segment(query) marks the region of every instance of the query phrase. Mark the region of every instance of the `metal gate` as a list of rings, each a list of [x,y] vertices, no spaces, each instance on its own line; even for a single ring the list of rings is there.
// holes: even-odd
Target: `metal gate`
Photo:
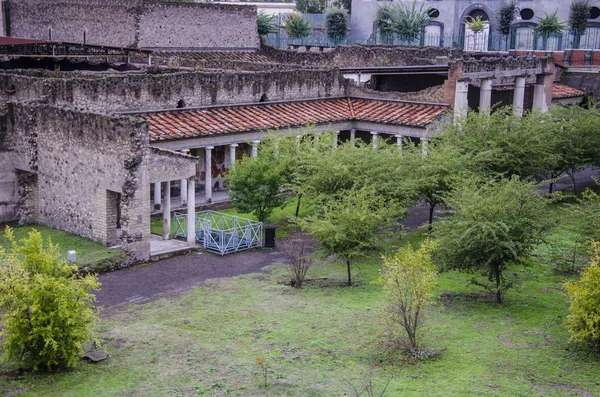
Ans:
[[[262,223],[248,219],[229,215],[224,213],[212,211],[201,211],[195,213],[195,228],[196,234],[195,239],[197,243],[203,244],[205,249],[222,255],[258,247],[262,247]],[[179,213],[174,213],[174,217],[173,221],[174,227],[174,238],[187,239],[187,214]]]

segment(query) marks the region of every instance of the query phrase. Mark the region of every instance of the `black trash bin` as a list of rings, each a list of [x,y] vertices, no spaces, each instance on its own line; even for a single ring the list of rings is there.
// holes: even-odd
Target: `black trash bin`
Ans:
[[[275,234],[277,226],[278,225],[269,224],[271,225],[264,225],[265,231],[265,247],[272,248],[276,247],[275,246]]]

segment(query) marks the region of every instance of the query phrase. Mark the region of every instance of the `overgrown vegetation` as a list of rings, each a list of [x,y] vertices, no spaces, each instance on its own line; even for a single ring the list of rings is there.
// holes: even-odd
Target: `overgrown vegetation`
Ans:
[[[312,27],[308,21],[304,19],[300,13],[290,13],[286,16],[285,27],[289,37],[294,39],[306,37],[310,35],[312,31]]]
[[[327,34],[330,39],[341,41],[346,37],[347,32],[346,11],[340,8],[331,8],[327,13],[325,19],[327,31]]]
[[[257,16],[257,28],[259,36],[263,36],[276,31],[276,16],[273,14],[269,14],[263,11],[260,11]]]
[[[325,0],[296,0],[296,10],[301,13],[324,13],[326,5]]]

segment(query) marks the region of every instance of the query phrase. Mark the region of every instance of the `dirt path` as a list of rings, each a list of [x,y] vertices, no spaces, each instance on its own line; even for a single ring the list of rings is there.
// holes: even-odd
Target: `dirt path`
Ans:
[[[108,307],[123,303],[140,303],[155,295],[172,292],[187,290],[200,285],[208,279],[232,277],[245,274],[261,272],[266,266],[282,262],[282,256],[279,250],[275,248],[258,250],[221,257],[210,253],[201,253],[175,257],[147,265],[134,267],[100,275],[99,280],[102,284],[102,289],[97,295],[97,305]],[[405,228],[414,229],[428,221],[428,206],[420,204],[410,209],[404,222]],[[580,192],[586,187],[595,185],[592,176],[598,176],[598,169],[588,169],[577,174],[577,188]],[[572,189],[571,181],[567,176],[555,184],[555,191],[563,190],[568,191]],[[440,212],[439,208],[436,212],[436,219]]]

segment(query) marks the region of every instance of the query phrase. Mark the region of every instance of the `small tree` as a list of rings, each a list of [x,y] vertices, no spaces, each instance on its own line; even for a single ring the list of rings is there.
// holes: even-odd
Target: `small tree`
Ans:
[[[409,6],[401,2],[393,6],[392,11],[392,30],[401,37],[401,38],[410,42],[415,41],[420,35],[425,25],[432,20],[428,13],[427,9],[424,9],[425,4],[423,3],[417,10],[416,0],[414,0],[410,8]]]
[[[591,10],[590,5],[588,0],[573,0],[570,6],[569,18],[568,22],[569,26],[573,32],[574,36],[574,48],[579,48],[580,40],[582,35],[584,34],[587,27],[587,23],[591,16]]]
[[[511,265],[521,263],[543,239],[545,232],[549,229],[550,222],[545,211],[547,199],[539,195],[532,183],[521,181],[517,176],[507,180],[491,181],[481,184],[475,181],[466,181],[462,187],[455,190],[446,201],[447,208],[451,208],[450,212],[453,216],[440,220],[434,230],[434,236],[438,239],[439,247],[436,253],[436,259],[443,268],[467,271],[479,271],[487,277],[487,282],[473,278],[470,282],[495,293],[497,302],[502,304],[504,291],[516,286],[516,274],[506,275],[505,270]]]
[[[394,33],[393,24],[393,10],[391,6],[386,2],[385,2],[383,6],[379,8],[376,14],[375,22],[375,26],[380,35],[385,37],[386,39],[390,37]]]
[[[328,37],[333,40],[340,41],[346,37],[347,31],[346,15],[347,15],[346,11],[340,8],[333,8],[328,11],[326,15],[326,19],[327,33]]]
[[[583,269],[579,280],[575,282],[566,282],[564,285],[567,297],[571,302],[569,309],[570,313],[567,318],[565,324],[571,336],[571,340],[578,342],[585,343],[595,350],[600,350],[600,242],[593,242],[592,246],[594,254],[591,260],[590,266]]]
[[[267,34],[275,31],[275,15],[271,14],[268,14],[262,11],[257,14],[257,24],[258,34],[261,36],[267,35]]]
[[[285,27],[287,32],[290,38],[301,38],[306,37],[310,35],[312,31],[312,27],[308,21],[306,21],[300,13],[291,13],[286,16]]]
[[[352,286],[351,271],[351,261],[363,255],[366,251],[371,250],[378,246],[382,239],[381,233],[385,232],[385,225],[394,220],[398,213],[397,206],[392,202],[388,202],[381,196],[367,189],[345,191],[343,196],[332,197],[330,201],[323,204],[318,213],[301,220],[299,225],[319,242],[322,252],[327,255],[335,254],[345,259],[347,267],[348,286]]]
[[[393,256],[384,257],[383,265],[379,282],[383,287],[383,299],[380,312],[385,337],[391,339],[393,345],[407,348],[414,356],[418,356],[419,346],[417,334],[424,321],[424,311],[432,302],[434,288],[438,278],[437,271],[430,254],[435,247],[430,241],[426,241],[416,252],[411,246],[406,246],[397,251]]]
[[[275,208],[285,206],[290,198],[281,192],[289,183],[292,172],[288,156],[277,156],[275,137],[262,141],[258,157],[245,157],[227,172],[226,178],[233,206],[242,212],[251,213],[255,215],[259,222],[265,222]]]
[[[68,266],[60,257],[57,246],[43,240],[39,232],[32,230],[26,238],[17,243],[11,229],[7,229],[6,236],[13,246],[6,252],[0,248],[0,311],[4,328],[1,334],[4,338],[5,358],[21,367],[39,370],[43,368],[51,370],[57,367],[75,367],[83,353],[83,344],[94,339],[93,329],[96,321],[93,304],[95,298],[91,291],[100,287],[95,276],[89,275],[82,277],[73,273],[76,267]]]
[[[310,251],[309,247],[308,236],[302,235],[297,235],[289,239],[280,241],[279,244],[281,250],[287,261],[286,266],[292,278],[291,285],[296,288],[301,288],[307,273],[313,262],[310,256]]]
[[[498,30],[502,35],[507,36],[510,34],[511,29],[511,25],[514,15],[516,8],[516,0],[510,0],[504,2],[501,6],[498,12]]]

